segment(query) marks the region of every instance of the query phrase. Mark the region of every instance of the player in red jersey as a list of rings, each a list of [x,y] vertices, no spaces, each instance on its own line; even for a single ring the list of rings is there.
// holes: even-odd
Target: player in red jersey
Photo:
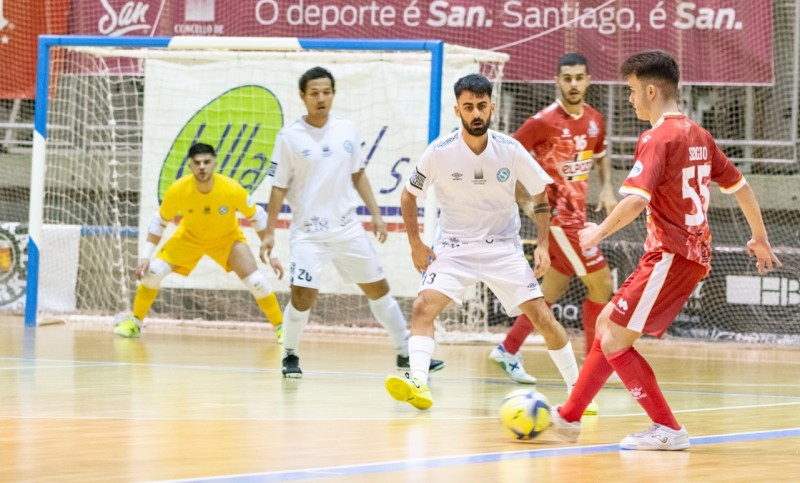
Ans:
[[[567,53],[559,59],[555,81],[560,91],[560,98],[525,121],[513,136],[530,151],[555,182],[546,187],[552,214],[549,241],[551,267],[544,276],[541,287],[548,306],[554,304],[567,290],[572,276],[577,275],[587,287],[587,295],[583,305],[583,324],[587,351],[591,347],[595,332],[595,320],[612,295],[612,280],[610,271],[602,252],[596,247],[584,251],[579,247],[578,233],[587,221],[586,205],[589,172],[596,166],[602,186],[596,210],[605,209],[608,214],[617,204],[611,183],[609,159],[606,154],[605,125],[601,114],[583,100],[590,82],[586,57],[575,53]],[[496,360],[514,381],[532,384],[537,380],[525,371],[518,351],[524,341],[534,328],[531,322],[524,314],[516,319],[503,342],[491,352],[490,359]],[[596,408],[591,408],[590,413],[596,413]]]
[[[633,55],[624,62],[620,72],[630,88],[630,101],[639,119],[649,121],[653,127],[639,137],[634,156],[634,166],[619,192],[627,195],[599,226],[590,222],[580,233],[581,248],[590,248],[631,222],[646,208],[647,218],[647,235],[644,254],[637,267],[602,311],[597,322],[598,337],[586,359],[577,383],[566,403],[550,409],[554,432],[563,439],[573,442],[578,438],[582,413],[612,372],[616,371],[629,391],[653,421],[653,425],[645,431],[627,436],[619,443],[622,449],[649,450],[683,450],[691,445],[685,427],[678,424],[661,391],[651,367],[632,345],[643,334],[659,337],[664,334],[698,283],[709,272],[711,257],[711,235],[707,219],[711,180],[718,183],[722,192],[734,195],[751,229],[752,236],[747,245],[750,256],[755,256],[758,273],[763,274],[780,264],[769,243],[758,202],[743,176],[721,151],[710,134],[678,111],[679,68],[672,57],[662,51],[647,51]]]

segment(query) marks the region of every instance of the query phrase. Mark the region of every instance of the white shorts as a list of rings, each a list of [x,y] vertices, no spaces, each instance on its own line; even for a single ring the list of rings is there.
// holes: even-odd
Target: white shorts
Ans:
[[[461,305],[465,289],[472,284],[482,281],[490,288],[510,316],[515,316],[522,313],[518,306],[527,301],[543,297],[542,292],[519,242],[512,241],[490,243],[480,242],[465,244],[455,247],[438,244],[434,250],[436,257],[423,275],[419,291],[432,289],[442,293]]]
[[[303,240],[292,242],[290,258],[290,284],[319,290],[323,267],[331,261],[339,273],[345,280],[359,284],[376,282],[385,278],[384,271],[379,258],[365,232],[362,228],[355,236],[333,241],[307,241]]]

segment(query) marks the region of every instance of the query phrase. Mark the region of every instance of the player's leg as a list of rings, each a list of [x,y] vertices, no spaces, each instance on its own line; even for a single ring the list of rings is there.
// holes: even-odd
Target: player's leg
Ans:
[[[386,329],[395,348],[397,370],[410,370],[409,344],[409,335],[407,322],[398,303],[390,293],[388,282],[384,279],[376,282],[358,284],[367,297],[371,312],[377,321]],[[431,358],[429,372],[437,372],[445,367],[444,361]]]
[[[536,379],[525,371],[519,349],[526,339],[534,329],[533,322],[523,313],[517,317],[502,343],[493,349],[489,356],[490,359],[495,360],[511,379],[519,383],[536,384]],[[548,307],[566,291],[571,277],[551,268],[544,276],[541,289]]]
[[[408,343],[410,364],[410,369],[405,378],[390,376],[386,379],[385,386],[390,395],[397,400],[407,402],[419,409],[428,409],[432,404],[431,393],[427,386],[429,372],[435,347],[434,332],[434,320],[450,302],[460,303],[466,287],[478,280],[476,267],[480,266],[477,259],[473,259],[471,246],[449,247],[436,246],[436,258],[423,274],[417,298],[412,306],[411,331]]]
[[[639,262],[639,266],[635,272],[638,276],[617,293],[611,302],[614,309],[609,316],[609,330],[603,333],[602,348],[609,362],[630,392],[655,424],[646,431],[627,436],[620,444],[623,449],[647,449],[678,450],[690,447],[687,431],[678,424],[659,386],[653,370],[642,356],[629,342],[632,336],[628,336],[629,331],[660,337],[665,333],[688,299],[699,281],[706,276],[706,267],[670,253],[646,253]]]
[[[491,262],[492,270],[481,274],[481,278],[492,290],[509,314],[524,312],[543,336],[550,356],[563,376],[569,390],[577,379],[578,369],[571,344],[564,328],[556,320],[545,302],[539,285],[519,245],[515,243],[497,243],[485,248],[483,264]]]
[[[423,290],[419,294],[413,305],[411,325],[411,333],[408,344],[409,349],[410,369],[405,377],[391,376],[387,377],[385,384],[386,389],[393,398],[399,401],[408,402],[418,409],[424,410],[432,407],[432,396],[427,385],[429,372],[435,347],[434,332],[434,320],[451,301],[447,295],[435,290]]]
[[[161,258],[157,257],[151,261],[148,269],[138,286],[133,305],[133,314],[132,318],[122,321],[115,325],[114,333],[123,337],[136,337],[140,334],[143,322],[158,294],[162,279],[168,274],[173,271],[173,267]]]
[[[291,251],[289,272],[291,289],[290,300],[284,309],[283,316],[283,351],[282,374],[288,378],[302,378],[302,372],[299,365],[299,345],[302,334],[308,323],[311,308],[317,299],[320,286],[320,278],[323,266],[330,258],[329,252],[323,245],[310,242],[293,243]]]
[[[595,338],[596,322],[599,315],[611,297],[613,289],[611,273],[607,265],[597,271],[589,273],[581,278],[587,289],[587,294],[582,307],[582,311],[583,315],[582,319],[586,346],[585,349],[587,355],[591,347]]]
[[[268,320],[275,328],[280,343],[282,338],[282,330],[283,316],[275,292],[263,272],[259,269],[252,252],[246,244],[238,240],[233,243],[227,259],[227,266],[237,274],[254,297],[257,304]]]

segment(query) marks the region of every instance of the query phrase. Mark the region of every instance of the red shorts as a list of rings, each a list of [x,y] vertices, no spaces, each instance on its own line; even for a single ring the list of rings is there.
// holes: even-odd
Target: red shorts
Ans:
[[[610,316],[611,321],[630,330],[661,338],[681,310],[698,283],[706,274],[706,267],[678,255],[665,252],[646,252],[640,260],[636,269],[625,281],[610,301],[615,306]]]
[[[566,275],[584,276],[606,267],[607,263],[601,250],[597,247],[584,251],[580,249],[578,231],[582,228],[572,227],[551,226],[549,236],[549,252],[551,260],[551,267]]]

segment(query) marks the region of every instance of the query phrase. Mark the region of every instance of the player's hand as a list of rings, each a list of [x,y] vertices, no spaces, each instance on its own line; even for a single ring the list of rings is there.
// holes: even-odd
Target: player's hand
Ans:
[[[135,276],[137,280],[141,281],[149,269],[150,265],[150,260],[146,258],[138,260],[137,266],[135,272]]]
[[[271,264],[271,259],[270,255],[275,243],[274,235],[268,234],[264,236],[261,242],[260,253],[260,257],[262,261],[266,264]]]
[[[615,207],[618,203],[618,201],[611,186],[604,186],[600,192],[596,209],[593,211],[598,212],[604,208],[607,216]]]
[[[277,257],[269,257],[268,262],[271,267],[273,271],[277,276],[280,281],[284,274],[284,270],[280,261]]]
[[[597,224],[589,222],[584,224],[584,228],[578,232],[579,238],[579,243],[582,250],[587,250],[596,247],[602,239],[602,233]]]
[[[757,239],[752,239],[747,242],[748,253],[750,257],[757,257],[756,265],[759,274],[764,274],[773,270],[774,265],[781,268],[782,264],[774,253],[768,241],[765,239],[755,240]]]
[[[421,241],[411,242],[411,248],[412,260],[417,271],[421,273],[426,271],[431,262],[437,258],[431,248]]]
[[[379,243],[383,244],[387,239],[387,227],[380,214],[374,214],[372,217],[372,228],[373,232],[377,239]]]
[[[542,247],[537,247],[534,251],[534,265],[533,269],[535,278],[541,278],[549,269],[551,265],[551,260],[549,254],[549,250]]]

